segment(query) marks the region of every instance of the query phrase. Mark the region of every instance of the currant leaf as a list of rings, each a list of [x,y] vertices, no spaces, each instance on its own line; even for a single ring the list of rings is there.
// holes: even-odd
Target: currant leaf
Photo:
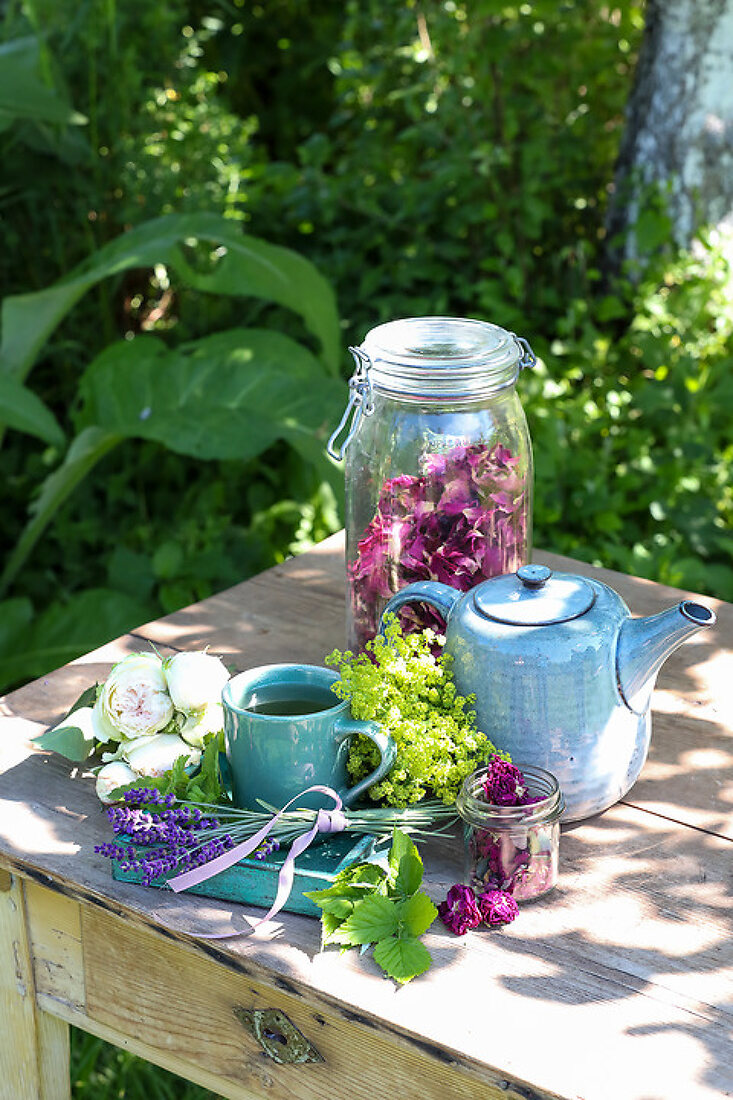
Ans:
[[[377,943],[374,949],[374,959],[387,975],[399,983],[404,984],[426,971],[430,967],[432,960],[427,948],[415,937],[406,937],[398,938],[393,936]]]

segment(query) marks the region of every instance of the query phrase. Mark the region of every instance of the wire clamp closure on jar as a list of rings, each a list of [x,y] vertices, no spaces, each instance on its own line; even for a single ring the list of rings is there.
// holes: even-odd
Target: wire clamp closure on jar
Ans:
[[[537,361],[530,345],[526,338],[517,336],[514,332],[510,332],[510,335],[518,346],[521,353],[518,363],[519,369],[531,368],[535,366]]]
[[[356,368],[349,381],[349,398],[341,420],[327,443],[327,453],[337,461],[341,461],[350,442],[356,433],[363,415],[370,416],[374,410],[371,380],[369,376],[370,358],[360,347],[348,347],[355,361]],[[337,447],[336,440],[346,426],[353,412],[353,417],[346,436],[342,444]]]

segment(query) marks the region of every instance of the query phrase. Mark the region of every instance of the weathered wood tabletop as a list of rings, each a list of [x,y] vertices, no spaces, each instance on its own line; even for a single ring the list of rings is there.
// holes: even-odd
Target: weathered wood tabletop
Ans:
[[[733,937],[730,932],[733,873],[733,606],[704,598],[718,615],[718,624],[681,647],[663,667],[653,699],[654,723],[650,757],[628,797],[606,813],[562,832],[559,887],[549,896],[523,908],[517,921],[499,931],[477,930],[459,939],[437,923],[424,939],[435,961],[429,972],[402,988],[383,978],[368,955],[319,950],[319,923],[286,913],[248,935],[216,942],[197,940],[194,932],[246,928],[261,910],[116,882],[93,846],[109,838],[90,776],[53,754],[36,751],[28,740],[59,719],[86,686],[105,677],[113,661],[152,642],[161,651],[209,647],[236,670],[273,661],[320,662],[344,637],[343,543],[337,535],[313,550],[200,604],[152,623],[8,696],[1,704],[0,759],[0,1096],[13,1100],[68,1097],[68,1022],[120,1044],[229,1098],[360,1100],[383,1098],[527,1098],[557,1096],[587,1100],[687,1100],[733,1095]],[[273,1061],[241,1023],[241,1008],[282,1012],[320,1052],[323,1062],[283,1065]],[[681,598],[675,590],[539,552],[535,560],[605,580],[624,597],[635,615],[659,611]],[[461,875],[462,851],[458,840],[423,846],[427,888],[437,903]]]

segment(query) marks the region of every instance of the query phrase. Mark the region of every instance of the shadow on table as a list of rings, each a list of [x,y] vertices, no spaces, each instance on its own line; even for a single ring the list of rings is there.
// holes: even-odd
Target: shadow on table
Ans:
[[[522,910],[515,935],[500,939],[501,952],[549,962],[552,972],[538,975],[530,962],[526,976],[513,973],[497,978],[506,989],[523,997],[576,1006],[629,1002],[642,991],[671,1008],[666,1021],[638,1025],[630,1022],[625,1030],[629,1036],[684,1035],[699,1042],[707,1051],[706,1080],[712,1089],[731,1079],[730,1030],[733,1018],[729,976],[733,962],[733,847],[731,841],[622,804],[610,812],[565,830],[561,843],[561,880],[556,892],[543,901],[547,918],[533,919],[530,906]],[[562,906],[562,928],[552,932],[552,911]],[[731,769],[726,770],[725,781],[733,782]]]

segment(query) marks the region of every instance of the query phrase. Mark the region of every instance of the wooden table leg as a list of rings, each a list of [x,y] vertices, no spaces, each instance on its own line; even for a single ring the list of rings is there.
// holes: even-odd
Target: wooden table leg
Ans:
[[[69,1028],[67,1023],[37,1008],[32,963],[21,880],[0,868],[0,1016],[3,1032],[0,1038],[0,1100],[70,1100]]]

